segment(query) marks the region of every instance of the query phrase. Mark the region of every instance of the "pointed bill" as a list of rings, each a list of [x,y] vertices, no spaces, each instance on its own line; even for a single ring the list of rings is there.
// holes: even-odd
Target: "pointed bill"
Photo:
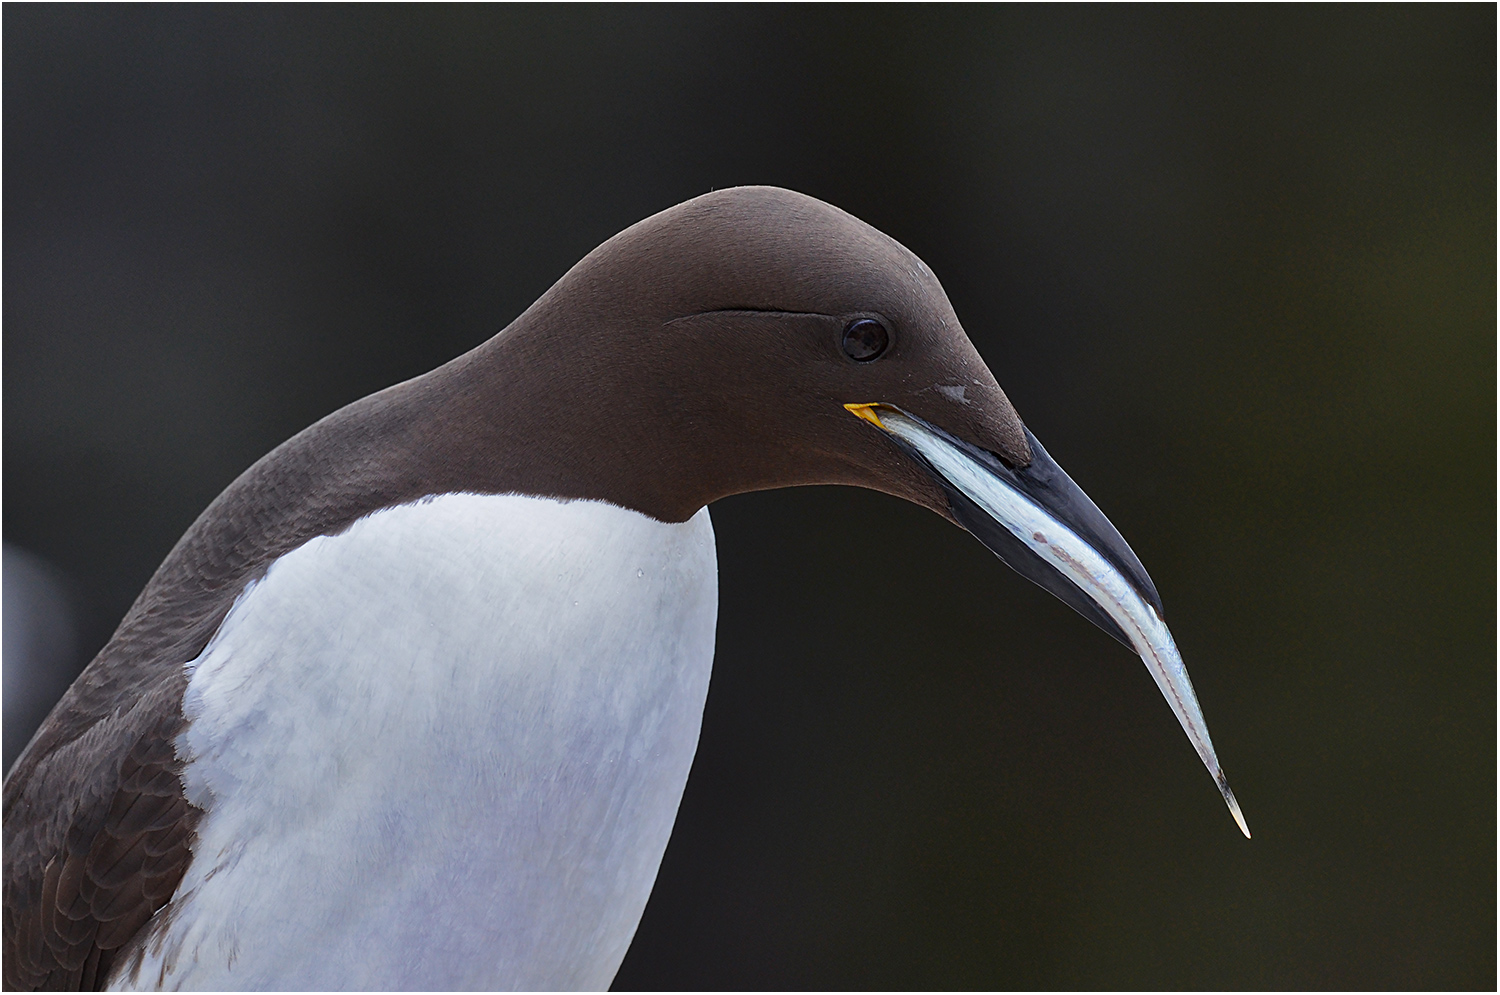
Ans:
[[[953,501],[955,516],[1010,565],[1063,599],[1138,653],[1220,791],[1236,823],[1247,838],[1251,836],[1237,802],[1220,767],[1194,689],[1170,632],[1162,620],[1155,590],[1118,534],[1037,444],[1032,449],[1055,470],[1054,480],[1044,490],[1032,485],[985,454],[900,409],[884,404],[845,405],[852,413],[885,431],[938,478]],[[1051,511],[1037,495],[1047,497],[1062,513]],[[1004,533],[992,535],[991,521],[1003,527]],[[987,521],[978,520],[973,511],[981,512]],[[1092,532],[1091,542],[1079,532]]]

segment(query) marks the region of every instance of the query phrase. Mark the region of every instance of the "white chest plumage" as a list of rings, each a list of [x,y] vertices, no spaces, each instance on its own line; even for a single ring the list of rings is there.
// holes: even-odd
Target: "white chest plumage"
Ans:
[[[697,743],[713,653],[718,587],[713,536],[706,508],[683,524],[668,524],[601,502],[452,494],[372,514],[338,536],[315,539],[276,562],[239,600],[191,671],[184,711],[191,723],[178,744],[190,800],[204,809],[193,860],[169,909],[113,980],[117,987],[215,988],[601,989],[608,986],[633,936],[665,849]]]

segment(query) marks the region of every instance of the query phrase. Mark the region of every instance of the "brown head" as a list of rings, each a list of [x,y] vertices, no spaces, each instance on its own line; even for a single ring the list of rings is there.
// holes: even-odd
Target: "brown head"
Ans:
[[[906,247],[843,211],[807,196],[774,187],[743,187],[707,194],[657,214],[618,234],[585,257],[508,329],[457,363],[452,373],[475,378],[474,407],[465,416],[505,436],[504,452],[528,439],[529,491],[604,498],[669,521],[682,521],[709,502],[731,494],[803,484],[849,484],[880,490],[949,514],[940,487],[843,405],[877,400],[900,406],[1021,467],[1032,458],[1019,417],[967,337],[936,276]]]
[[[1143,657],[1246,835],[1248,831],[1222,773],[1149,577],[1122,537],[1029,432],[966,335],[935,274],[903,245],[841,210],[804,195],[773,187],[742,187],[697,197],[634,225],[588,254],[506,331],[428,377],[448,409],[436,433],[419,441],[425,459],[467,468],[462,478],[490,489],[607,500],[666,521],[683,521],[718,497],[798,484],[847,484],[879,490],[930,508],[967,529],[1017,571],[1047,589]]]
[[[845,484],[875,489],[920,504],[966,527],[1018,571],[1052,591],[1128,645],[1123,633],[1098,606],[1038,558],[911,447],[880,428],[877,405],[915,417],[991,475],[1007,480],[1100,549],[1159,612],[1161,605],[1146,573],[1117,532],[1037,444],[966,335],[935,274],[903,245],[839,209],[804,195],[773,187],[739,187],[704,195],[643,220],[589,253],[505,331],[439,370],[366,400],[423,417],[398,420],[408,456],[423,468],[424,490],[471,489],[605,500],[668,521],[682,521],[717,498],[756,490],[812,484]]]

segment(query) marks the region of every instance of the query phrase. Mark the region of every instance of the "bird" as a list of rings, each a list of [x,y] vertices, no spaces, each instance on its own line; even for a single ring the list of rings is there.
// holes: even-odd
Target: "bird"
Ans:
[[[440,367],[339,408],[259,459],[213,500],[172,549],[102,649],[58,703],[4,780],[3,972],[7,989],[605,989],[624,958],[656,878],[696,749],[714,654],[718,575],[709,505],[726,495],[829,483],[882,491],[940,514],[1141,656],[1247,838],[1152,581],[1124,539],[1030,432],[970,340],[934,272],[901,243],[832,205],[782,187],[716,189],[646,218],[597,246],[500,333]]]

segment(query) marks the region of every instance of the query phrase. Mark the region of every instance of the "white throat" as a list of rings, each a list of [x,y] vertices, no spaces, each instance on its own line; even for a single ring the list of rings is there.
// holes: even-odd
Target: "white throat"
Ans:
[[[184,708],[190,724],[178,743],[190,800],[205,809],[191,866],[172,900],[121,961],[113,984],[120,987],[335,989],[602,989],[608,987],[636,929],[666,845],[695,751],[711,669],[717,604],[715,545],[706,508],[683,524],[668,524],[601,502],[451,494],[371,514],[337,536],[314,539],[281,559],[243,593],[205,651],[192,663]]]

